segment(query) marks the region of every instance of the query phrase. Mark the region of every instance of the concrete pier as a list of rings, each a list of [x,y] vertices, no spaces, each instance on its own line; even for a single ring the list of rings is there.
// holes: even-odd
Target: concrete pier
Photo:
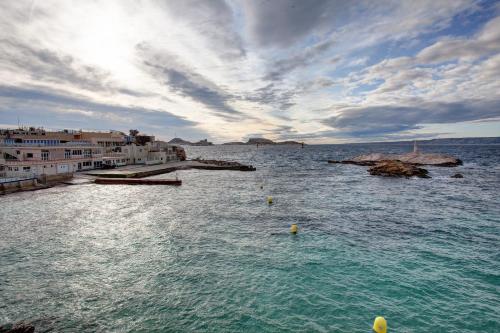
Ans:
[[[220,165],[195,161],[182,161],[178,162],[175,162],[163,164],[146,166],[142,165],[134,165],[108,170],[90,170],[84,173],[93,176],[109,178],[142,178],[171,172],[179,170],[196,169],[217,170],[255,171],[255,167],[249,166],[239,164],[235,165]]]
[[[177,179],[142,179],[120,178],[96,178],[95,181],[96,184],[115,185],[169,185],[178,186],[182,185],[182,181]]]

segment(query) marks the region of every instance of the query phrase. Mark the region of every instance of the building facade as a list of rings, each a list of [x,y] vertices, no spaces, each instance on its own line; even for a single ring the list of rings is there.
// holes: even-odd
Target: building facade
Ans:
[[[129,140],[124,133],[115,131],[105,132],[90,132],[67,130],[52,132],[39,128],[30,127],[17,129],[0,129],[0,177],[17,177],[21,175],[31,174],[35,176],[46,175],[51,176],[107,167],[117,167],[129,164],[141,164],[150,165],[167,163],[179,160],[183,154],[179,154],[179,147],[172,146],[163,141],[155,141],[153,136],[141,135],[139,140]],[[145,144],[141,145],[133,142],[138,141]]]
[[[15,177],[20,174],[32,173],[37,176],[43,174],[50,175],[65,174],[102,167],[102,148],[94,145],[83,143],[67,143],[55,145],[33,145],[29,143],[21,144],[6,144],[0,145],[0,172],[4,172],[7,177]]]

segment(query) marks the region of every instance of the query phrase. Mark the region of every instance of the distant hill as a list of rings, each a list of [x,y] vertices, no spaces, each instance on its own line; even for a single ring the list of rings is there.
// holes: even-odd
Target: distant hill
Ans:
[[[188,141],[187,141],[180,138],[174,138],[168,142],[169,144],[180,145],[190,145],[193,143]]]
[[[269,139],[263,138],[248,138],[250,139],[246,142],[230,142],[222,144],[224,145],[298,145],[302,144],[302,143],[294,141],[288,141],[276,142]]]
[[[272,144],[276,144],[272,140],[264,138],[249,138],[249,141],[248,139],[247,144],[251,145],[255,145],[257,144],[261,145]]]
[[[201,140],[197,142],[192,142],[184,140],[180,138],[174,138],[168,142],[169,144],[178,145],[200,146],[208,146],[213,145],[213,143],[208,141],[207,139]]]

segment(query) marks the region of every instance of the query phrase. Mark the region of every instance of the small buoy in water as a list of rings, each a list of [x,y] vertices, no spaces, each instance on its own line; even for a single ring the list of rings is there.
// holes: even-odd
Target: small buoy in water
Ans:
[[[293,234],[297,234],[298,230],[298,228],[297,224],[292,224],[290,228],[290,232]]]
[[[272,204],[273,203],[273,199],[272,196],[268,196],[267,198],[267,202],[268,204]]]
[[[263,185],[260,185],[260,189],[263,189]]]
[[[373,331],[377,333],[386,333],[387,331],[387,323],[384,317],[379,316],[375,318],[373,326]]]

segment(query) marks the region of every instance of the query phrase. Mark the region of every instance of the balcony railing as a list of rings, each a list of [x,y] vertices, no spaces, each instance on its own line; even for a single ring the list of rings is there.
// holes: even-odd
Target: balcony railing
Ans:
[[[65,163],[76,161],[93,160],[91,161],[98,160],[102,160],[102,157],[95,157],[87,158],[81,157],[79,158],[75,158],[67,159],[63,158],[59,159],[51,159],[47,160],[41,159],[36,159],[32,158],[20,161],[18,160],[6,160],[2,163],[0,159],[0,164],[7,165],[19,165],[40,164],[54,163],[67,162]]]
[[[36,178],[35,174],[30,172],[14,172],[10,171],[8,172],[0,172],[0,183],[4,183],[17,181]]]
[[[47,147],[51,148],[58,147],[72,147],[76,146],[80,147],[82,146],[97,147],[101,147],[98,145],[96,145],[89,142],[76,142],[60,143],[56,144],[34,143],[11,143],[1,142],[0,146],[11,147]]]

